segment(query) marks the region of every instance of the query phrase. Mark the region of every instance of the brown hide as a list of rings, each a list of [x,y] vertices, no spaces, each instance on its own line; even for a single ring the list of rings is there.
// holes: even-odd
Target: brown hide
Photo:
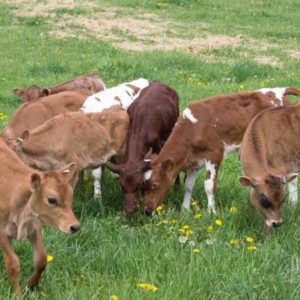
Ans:
[[[75,164],[73,163],[62,169],[45,173],[41,173],[26,166],[8,146],[0,138],[0,160],[1,164],[0,183],[0,247],[3,251],[4,260],[8,274],[15,292],[20,292],[19,281],[20,263],[12,247],[12,239],[22,240],[28,238],[31,242],[34,254],[34,271],[27,281],[28,286],[33,287],[37,285],[41,275],[47,265],[46,254],[42,240],[41,224],[43,223],[53,227],[65,233],[75,233],[79,228],[79,223],[72,211],[72,200],[73,194],[72,189],[68,182],[73,178]]]
[[[125,196],[124,209],[126,213],[132,213],[136,211],[138,207],[138,197],[142,187],[144,173],[149,166],[149,162],[144,161],[146,155],[151,148],[154,153],[158,153],[170,134],[179,114],[179,99],[176,91],[168,86],[157,81],[155,81],[142,91],[138,99],[129,107],[128,112],[130,119],[130,125],[127,144],[127,158],[125,163],[121,165],[114,165],[110,163],[106,165],[114,171],[120,173],[119,181]]]
[[[150,213],[158,206],[171,186],[176,176],[182,171],[186,172],[187,176],[195,176],[190,181],[186,182],[186,190],[185,198],[190,199],[183,203],[185,208],[189,208],[192,189],[195,182],[196,174],[201,165],[205,164],[206,170],[205,190],[208,196],[209,204],[209,210],[215,211],[214,206],[214,197],[217,187],[217,178],[218,170],[223,158],[227,146],[235,145],[237,147],[241,143],[243,135],[252,118],[261,111],[281,103],[272,92],[265,94],[258,91],[244,93],[215,96],[201,101],[194,101],[186,107],[191,111],[192,115],[197,121],[193,123],[187,111],[185,116],[181,115],[178,120],[169,138],[165,144],[157,158],[152,161],[152,173],[150,179],[146,181],[145,192],[145,200],[144,204],[146,209]],[[283,103],[288,104],[287,100],[284,99]],[[213,167],[213,175],[211,168]],[[189,192],[190,196],[186,196]]]
[[[94,168],[102,164],[115,155],[124,156],[125,141],[129,124],[128,113],[119,108],[115,108],[98,113],[85,113],[79,112],[67,113],[54,117],[30,132],[26,131],[20,136],[23,140],[18,140],[14,146],[15,151],[26,164],[41,170],[47,170],[60,167],[65,164],[73,161],[77,163],[78,171],[87,168]]]
[[[271,109],[265,111],[258,115],[250,124],[244,136],[239,154],[241,163],[245,176],[239,178],[241,184],[250,187],[249,201],[263,216],[265,220],[265,231],[268,232],[271,227],[276,227],[281,225],[281,217],[280,208],[284,200],[284,184],[295,180],[300,169],[300,142],[298,138],[300,131],[300,105],[293,105],[293,106]],[[297,195],[290,195],[292,200],[297,201]]]
[[[49,119],[59,114],[70,111],[78,111],[81,106],[84,102],[86,98],[90,95],[88,92],[78,91],[68,91],[42,98],[38,101],[34,101],[27,103],[22,104],[14,114],[6,128],[3,131],[1,135],[4,139],[7,144],[11,145],[15,139],[19,137],[24,130],[31,130],[35,128],[43,123]]]
[[[39,98],[47,96],[52,95],[65,91],[70,91],[80,89],[87,90],[91,94],[99,92],[105,89],[104,82],[98,74],[91,74],[89,75],[76,77],[70,81],[59,84],[52,87],[44,88],[35,85],[31,86],[26,89],[16,88],[12,91],[20,98],[22,103],[28,102]]]

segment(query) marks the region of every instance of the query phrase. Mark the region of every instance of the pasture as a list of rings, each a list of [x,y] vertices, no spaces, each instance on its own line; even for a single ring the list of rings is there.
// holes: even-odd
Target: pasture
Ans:
[[[48,86],[70,79],[75,76],[98,72],[108,87],[140,77],[151,80],[158,79],[176,89],[180,97],[181,112],[188,102],[217,94],[259,89],[263,87],[300,87],[300,2],[295,0],[249,0],[210,0],[93,0],[85,1],[1,0],[0,6],[0,121],[3,129],[20,102],[12,92],[14,87],[26,87],[32,84]],[[241,172],[236,154],[231,154],[224,160],[219,175],[219,188],[216,196],[217,216],[207,214],[207,201],[203,186],[204,172],[198,178],[193,196],[194,201],[191,212],[180,212],[183,195],[183,184],[178,192],[170,191],[162,209],[149,219],[141,213],[127,220],[122,213],[123,197],[117,181],[106,171],[103,181],[103,198],[93,200],[91,179],[86,178],[86,187],[75,190],[74,211],[81,223],[81,230],[73,236],[66,236],[49,228],[43,227],[44,241],[48,254],[53,257],[36,291],[24,290],[24,299],[110,299],[114,294],[121,300],[144,299],[300,299],[300,205],[293,209],[287,201],[282,208],[283,225],[266,237],[262,234],[263,218],[247,205],[247,190],[240,186],[237,179]],[[22,265],[21,284],[33,270],[30,243],[14,243]],[[13,299],[3,262],[4,258],[0,256],[0,299]],[[141,282],[156,285],[157,291],[145,291],[136,285]],[[288,97],[295,102],[300,101],[295,97]]]

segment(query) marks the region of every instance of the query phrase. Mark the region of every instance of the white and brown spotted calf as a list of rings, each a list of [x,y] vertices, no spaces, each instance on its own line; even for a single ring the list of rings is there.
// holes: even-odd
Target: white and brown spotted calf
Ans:
[[[42,88],[36,85],[33,85],[25,89],[17,88],[13,90],[16,95],[20,98],[22,103],[32,101],[44,97],[56,94],[65,91],[69,91],[81,89],[86,90],[91,94],[96,93],[105,89],[106,88],[104,82],[98,74],[91,74],[89,75],[76,77],[69,81],[50,87],[46,88]]]
[[[139,78],[130,82],[123,83],[115,87],[110,88],[103,91],[95,94],[87,98],[80,110],[86,113],[101,112],[105,109],[107,109],[113,106],[119,106],[126,111],[132,103],[138,98],[142,90],[149,85],[149,81],[143,78]],[[92,176],[94,180],[94,196],[97,197],[101,196],[101,186],[102,168],[97,168],[92,171]]]
[[[265,220],[264,232],[268,233],[272,227],[276,227],[280,226],[282,222],[280,210],[282,204],[284,200],[284,184],[288,184],[290,202],[295,205],[297,202],[297,174],[300,170],[300,141],[298,137],[300,136],[300,104],[290,106],[271,109],[265,111],[256,116],[249,125],[245,133],[239,153],[240,160],[244,174],[239,180],[241,184],[250,188],[249,197],[250,202],[263,216]]]
[[[41,125],[30,132],[25,130],[17,140],[13,148],[19,156],[27,165],[43,170],[48,170],[58,168],[67,163],[71,162],[75,162],[77,166],[77,173],[81,170],[88,168],[95,168],[101,165],[113,156],[117,156],[122,157],[124,154],[126,137],[129,124],[128,113],[118,107],[98,113],[89,113],[75,112],[62,114],[51,119]],[[73,183],[75,185],[77,177]]]
[[[19,280],[20,268],[19,260],[14,251],[12,245],[12,240],[22,241],[27,238],[31,243],[34,254],[34,271],[27,281],[28,287],[35,287],[38,283],[42,273],[46,267],[47,263],[47,258],[42,239],[41,225],[46,224],[68,234],[72,234],[79,230],[79,224],[72,210],[72,204],[73,192],[69,183],[74,175],[75,164],[73,163],[59,170],[51,171],[44,173],[32,169],[24,164],[12,150],[0,138],[0,161],[1,165],[0,180],[0,247],[3,252],[3,256],[6,267],[14,292],[20,292]]]
[[[265,89],[258,91],[216,96],[205,100],[190,103],[179,118],[170,136],[157,157],[151,162],[152,168],[147,174],[148,181],[146,181],[144,205],[149,214],[155,209],[162,200],[180,171],[184,171],[187,176],[185,182],[185,193],[183,203],[184,208],[189,209],[190,205],[191,197],[197,174],[201,166],[205,164],[206,172],[206,178],[204,184],[205,189],[208,199],[208,210],[215,212],[215,208],[214,199],[217,187],[217,180],[218,170],[223,159],[226,154],[231,151],[239,148],[245,131],[252,118],[258,113],[265,109],[272,107],[281,106],[288,103],[284,96],[290,94],[300,96],[300,91],[292,88],[278,88],[274,89]]]

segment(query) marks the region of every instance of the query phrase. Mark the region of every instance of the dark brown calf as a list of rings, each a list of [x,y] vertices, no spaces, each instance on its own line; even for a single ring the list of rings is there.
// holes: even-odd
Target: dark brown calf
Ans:
[[[189,209],[190,205],[191,197],[197,174],[201,166],[205,164],[206,172],[206,177],[204,185],[208,200],[208,210],[215,212],[214,196],[217,188],[217,180],[218,170],[225,154],[240,147],[243,135],[252,118],[258,113],[265,109],[275,106],[280,106],[288,102],[283,96],[291,94],[300,96],[300,91],[290,88],[277,88],[273,89],[263,89],[259,91],[217,96],[201,101],[195,101],[189,104],[178,120],[170,136],[158,156],[152,161],[151,166],[152,170],[148,174],[149,177],[145,185],[145,208],[151,213],[160,203],[171,186],[175,178],[183,170],[187,176],[185,182],[185,193],[183,203],[184,208]]]
[[[65,91],[70,91],[78,89],[84,89],[88,91],[92,94],[96,93],[105,89],[105,85],[101,77],[97,74],[89,74],[91,75],[83,76],[75,77],[75,78],[67,82],[62,83],[52,87],[46,88],[42,88],[36,85],[32,85],[26,89],[16,88],[13,90],[16,95],[20,97],[22,103],[28,102],[39,98],[59,93]]]
[[[124,209],[126,213],[132,213],[136,211],[138,207],[138,197],[142,187],[144,174],[149,166],[149,160],[146,155],[151,148],[154,153],[158,153],[170,134],[179,114],[179,99],[176,91],[164,84],[158,81],[154,81],[146,88],[142,92],[138,99],[129,107],[128,112],[130,119],[130,127],[128,135],[127,148],[127,158],[125,163],[120,165],[109,163],[106,164],[107,167],[120,175],[119,182],[125,195],[125,202]]]

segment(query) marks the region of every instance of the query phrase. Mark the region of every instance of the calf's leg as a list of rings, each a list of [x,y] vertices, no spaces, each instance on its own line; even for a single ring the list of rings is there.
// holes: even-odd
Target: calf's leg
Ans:
[[[297,181],[298,177],[295,178],[295,179],[287,183],[289,192],[289,201],[292,203],[290,204],[296,205],[297,201],[298,201],[297,188]]]
[[[196,171],[190,171],[187,175],[185,179],[185,192],[183,201],[182,206],[182,208],[189,210],[190,208],[192,193],[194,187],[198,172],[198,170]]]
[[[11,240],[2,232],[0,232],[0,246],[2,249],[7,272],[12,285],[13,291],[14,293],[18,293],[18,295],[21,291],[20,288],[19,283],[20,265],[19,260],[14,251],[11,244]]]
[[[94,198],[101,197],[101,183],[102,171],[102,167],[98,167],[98,168],[92,170],[92,176],[94,180]]]
[[[28,279],[26,285],[31,288],[35,287],[37,286],[41,276],[47,265],[47,258],[45,249],[43,244],[42,237],[41,227],[39,226],[33,233],[33,234],[28,237],[31,243],[33,251],[34,263],[34,271],[30,277]]]

